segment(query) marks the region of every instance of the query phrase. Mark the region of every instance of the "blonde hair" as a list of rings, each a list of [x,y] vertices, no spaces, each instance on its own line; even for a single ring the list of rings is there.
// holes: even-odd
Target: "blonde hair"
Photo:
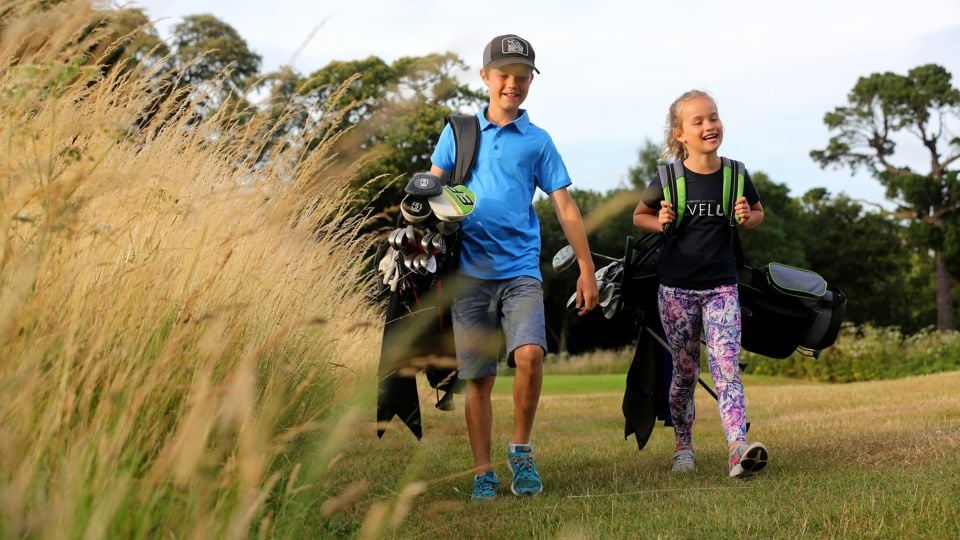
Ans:
[[[675,130],[680,128],[681,122],[679,115],[679,111],[682,104],[690,100],[698,98],[705,98],[710,100],[716,107],[716,102],[709,94],[704,91],[698,90],[690,90],[678,97],[670,106],[667,117],[667,122],[665,130],[665,148],[661,155],[661,160],[666,161],[672,159],[682,161],[687,158],[687,153],[686,149],[681,142],[677,140],[674,134]]]

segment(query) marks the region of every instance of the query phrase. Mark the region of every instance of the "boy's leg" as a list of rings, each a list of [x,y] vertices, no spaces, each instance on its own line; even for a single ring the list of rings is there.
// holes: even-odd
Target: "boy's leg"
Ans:
[[[459,368],[459,378],[468,382],[465,406],[465,416],[470,444],[478,475],[493,468],[490,460],[492,429],[492,413],[491,394],[497,370],[498,344],[498,319],[496,295],[497,283],[461,276],[452,310],[454,336]]]
[[[661,286],[658,295],[658,306],[666,338],[673,360],[673,375],[669,392],[669,403],[678,448],[692,448],[692,428],[695,418],[694,392],[699,375],[700,354],[701,316],[700,301],[695,292],[676,288]]]
[[[507,341],[506,346],[516,365],[515,379],[513,392],[515,417],[513,434],[510,442],[518,444],[529,443],[534,419],[540,396],[542,383],[543,361],[546,348],[546,338],[542,288],[541,283],[534,278],[523,276],[506,281],[501,292],[502,316],[501,324]]]
[[[517,348],[514,352],[516,367],[513,391],[514,405],[514,428],[510,443],[523,444],[530,442],[530,437],[542,387],[544,351],[540,346],[527,344]]]
[[[704,309],[704,324],[708,354],[708,363],[718,396],[718,407],[728,446],[732,446],[738,441],[746,441],[744,392],[739,370],[741,319],[738,291],[735,284],[714,289],[705,300]]]
[[[514,387],[514,429],[508,454],[508,460],[513,476],[511,491],[517,495],[534,495],[541,492],[543,486],[535,465],[530,437],[542,386],[543,360],[546,348],[546,339],[542,287],[538,280],[528,277],[518,277],[506,282],[501,293],[502,314],[502,327],[506,336],[507,349],[513,357],[516,367]]]
[[[494,375],[480,379],[468,380],[466,384],[465,415],[469,441],[473,456],[477,475],[481,475],[486,471],[492,469],[491,454],[492,423],[493,419],[491,395],[495,380]]]

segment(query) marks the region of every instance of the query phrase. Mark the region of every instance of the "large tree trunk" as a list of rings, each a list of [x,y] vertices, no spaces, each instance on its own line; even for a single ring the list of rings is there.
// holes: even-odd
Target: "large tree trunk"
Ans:
[[[937,318],[937,327],[938,331],[947,331],[956,329],[952,300],[951,289],[953,279],[948,270],[941,251],[935,252],[935,270],[936,292]]]

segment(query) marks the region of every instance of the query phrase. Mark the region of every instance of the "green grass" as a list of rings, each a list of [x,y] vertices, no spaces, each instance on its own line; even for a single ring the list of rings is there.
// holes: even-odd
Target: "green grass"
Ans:
[[[327,519],[318,516],[301,531],[324,536],[382,535],[401,538],[473,536],[514,538],[678,536],[687,537],[957,537],[960,533],[960,513],[955,511],[960,489],[960,372],[889,381],[835,385],[769,377],[745,377],[752,439],[765,441],[771,451],[771,465],[761,476],[744,482],[726,478],[725,449],[715,404],[702,390],[697,392],[698,420],[694,430],[699,459],[696,473],[677,477],[668,472],[674,437],[668,428],[657,427],[646,449],[639,452],[633,439],[624,441],[620,403],[624,375],[547,375],[533,438],[546,491],[533,499],[519,499],[509,494],[505,449],[512,413],[509,377],[501,377],[495,390],[494,463],[504,483],[504,495],[489,504],[470,503],[471,463],[459,400],[457,412],[443,414],[432,407],[432,394],[423,391],[424,439],[418,442],[395,420],[382,441],[372,435],[372,427],[364,425],[321,487],[303,493],[302,505],[335,496],[360,479],[370,483],[358,501]],[[424,492],[412,498],[401,493],[419,480]]]
[[[544,379],[543,390],[544,395],[570,395],[591,393],[623,392],[625,374],[591,374],[585,375],[563,374],[547,374]],[[499,377],[494,390],[494,396],[512,396],[512,376]]]

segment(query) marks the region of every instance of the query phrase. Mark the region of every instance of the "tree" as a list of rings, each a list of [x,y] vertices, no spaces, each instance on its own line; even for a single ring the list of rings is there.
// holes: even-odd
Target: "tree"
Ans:
[[[935,320],[934,312],[923,307],[932,305],[924,299],[924,293],[932,291],[932,274],[923,268],[929,266],[930,258],[926,251],[916,252],[907,248],[904,227],[893,218],[881,212],[865,212],[861,204],[844,195],[832,197],[825,188],[817,188],[807,192],[800,199],[803,208],[796,234],[804,238],[806,266],[821,274],[832,285],[839,287],[850,299],[845,319],[858,325],[869,322],[881,326],[899,326],[904,332],[912,332],[932,324]]]
[[[802,219],[804,211],[799,202],[789,194],[789,189],[785,184],[774,182],[765,172],[757,171],[749,174],[760,195],[764,211],[764,220],[761,226],[754,229],[746,229],[740,228],[738,233],[740,238],[745,260],[749,264],[762,265],[773,261],[800,267],[807,267],[808,263],[805,254],[808,239],[802,231]]]
[[[909,237],[915,246],[933,251],[936,287],[937,325],[938,330],[956,329],[952,292],[955,272],[960,265],[956,259],[960,250],[957,228],[960,205],[960,179],[956,170],[949,169],[960,157],[960,138],[943,139],[950,132],[946,125],[960,116],[960,92],[952,86],[950,73],[941,66],[929,64],[911,69],[905,76],[890,72],[876,73],[860,78],[848,96],[848,105],[838,107],[824,116],[824,123],[837,134],[831,137],[826,149],[811,151],[811,157],[823,167],[831,165],[848,168],[853,172],[866,167],[886,188],[887,196],[899,203],[901,216],[910,220]],[[895,136],[903,133],[914,135],[929,155],[929,172],[920,173],[907,166],[891,162],[896,149]]]
[[[282,128],[274,132],[275,144],[302,144],[307,151],[330,133],[348,130],[337,142],[337,154],[347,162],[362,160],[366,163],[357,173],[355,210],[383,217],[382,221],[373,225],[392,225],[405,183],[401,179],[414,173],[429,171],[431,164],[430,157],[447,115],[456,112],[475,112],[484,100],[484,94],[461,83],[457,77],[468,67],[456,54],[448,52],[415,57],[402,57],[389,64],[376,56],[354,61],[334,61],[306,77],[301,77],[289,71],[272,76],[271,101],[286,104],[271,113],[284,120]]]
[[[637,158],[637,163],[628,169],[628,176],[631,186],[639,190],[644,190],[657,174],[657,168],[662,162],[660,148],[652,141],[648,138],[646,138],[643,145],[638,149]]]
[[[209,95],[201,104],[205,111],[215,109],[231,94],[241,99],[245,96],[253,79],[259,72],[261,57],[250,50],[246,42],[234,28],[210,14],[188,15],[174,27],[172,37],[175,66],[180,74],[181,83],[195,86]],[[214,84],[223,77],[223,84]]]

